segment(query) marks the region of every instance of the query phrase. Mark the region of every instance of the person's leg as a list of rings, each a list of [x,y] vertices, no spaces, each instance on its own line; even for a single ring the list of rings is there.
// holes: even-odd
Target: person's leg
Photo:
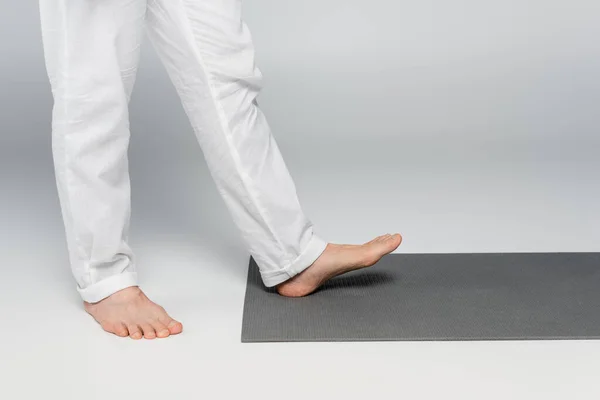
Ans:
[[[386,241],[359,246],[329,244],[314,232],[313,225],[304,213],[299,202],[294,184],[264,115],[258,106],[256,98],[261,88],[262,74],[255,64],[253,44],[249,30],[241,17],[242,0],[148,0],[147,28],[151,41],[177,90],[201,146],[211,174],[251,254],[259,267],[263,282],[269,287],[278,285],[279,293],[290,296],[303,295],[312,291],[326,279],[344,272],[365,266],[396,248],[400,243],[399,234]]]
[[[128,107],[138,65],[140,45],[147,0],[40,0],[40,13],[45,62],[54,101],[52,115],[52,147],[56,181],[72,271],[86,308],[106,330],[119,335],[137,337],[147,328],[148,336],[154,336],[156,328],[163,329],[163,323],[169,324],[171,320],[160,307],[149,301],[137,287],[137,276],[134,256],[127,242],[130,216],[130,187],[127,152],[130,137]],[[171,333],[178,333],[179,327]]]

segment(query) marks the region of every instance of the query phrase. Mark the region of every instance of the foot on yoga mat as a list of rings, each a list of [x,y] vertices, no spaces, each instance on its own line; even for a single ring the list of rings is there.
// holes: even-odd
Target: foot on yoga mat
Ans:
[[[242,342],[299,341],[467,340],[566,339],[600,339],[600,253],[457,253],[453,254],[390,254],[385,256],[372,268],[350,272],[332,279],[308,296],[299,298],[287,298],[278,294],[275,289],[264,287],[255,261],[250,258],[247,288],[244,307],[242,334]]]

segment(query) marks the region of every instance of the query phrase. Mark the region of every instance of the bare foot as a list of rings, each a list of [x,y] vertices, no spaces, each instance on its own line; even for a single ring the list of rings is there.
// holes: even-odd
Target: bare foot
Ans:
[[[313,292],[326,281],[338,275],[354,270],[374,265],[378,261],[385,255],[393,251],[400,245],[402,238],[400,234],[385,234],[361,245],[328,244],[325,250],[313,264],[299,274],[277,286],[277,292],[281,295],[289,297],[298,297],[305,296]]]
[[[122,337],[128,336],[135,340],[143,337],[147,339],[162,338],[181,333],[183,328],[181,323],[171,318],[162,307],[149,300],[139,287],[135,286],[123,289],[96,303],[84,303],[85,310],[101,325],[104,330]]]

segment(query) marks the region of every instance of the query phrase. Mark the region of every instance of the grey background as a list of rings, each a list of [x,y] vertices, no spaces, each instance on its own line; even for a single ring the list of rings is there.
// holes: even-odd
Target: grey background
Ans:
[[[440,223],[430,216],[434,208],[448,215],[443,203],[454,203],[455,194],[470,187],[472,204],[453,204],[463,219],[480,210],[499,214],[493,220],[522,219],[518,209],[536,203],[546,205],[565,195],[598,200],[598,174],[594,174],[600,139],[600,88],[599,3],[592,1],[455,1],[393,2],[378,0],[367,2],[284,2],[255,0],[245,3],[245,17],[253,34],[266,86],[259,99],[306,204],[307,212],[317,218],[309,197],[334,179],[341,190],[383,201],[377,193],[383,187],[394,191],[395,213],[407,213],[383,229],[411,231],[410,216],[422,212],[428,223]],[[44,70],[36,2],[3,3],[0,46],[2,52],[0,105],[2,170],[3,206],[13,231],[23,229],[26,218],[37,232],[46,222],[54,228],[56,208],[48,181],[51,167],[50,130],[51,97]],[[212,183],[197,183],[207,177],[202,155],[175,92],[154,52],[146,41],[131,106],[132,135],[131,158],[134,204],[133,229],[142,228],[141,223],[157,223],[148,229],[181,231],[183,223],[195,231],[202,222],[188,218],[203,200],[193,191],[213,191]],[[543,208],[533,206],[527,218],[534,224],[546,224],[546,228],[577,227],[581,237],[600,234],[589,221],[599,211],[591,202],[564,215],[541,216]],[[321,199],[320,205],[350,222],[350,213],[376,213],[368,208],[346,209],[341,197]],[[448,250],[441,239],[420,237],[408,235],[406,245],[414,250]],[[502,184],[526,187],[535,198],[516,199],[509,193],[495,193]],[[358,240],[345,229],[341,238],[325,217],[318,220],[322,232],[341,240]],[[428,176],[439,199],[425,198],[415,201]],[[540,184],[564,179],[557,192],[544,192]],[[492,247],[514,247],[517,243],[499,241],[497,237]],[[368,219],[381,221],[389,216],[370,214]],[[361,239],[376,234],[372,224]],[[545,248],[554,247],[556,242],[538,242]],[[472,250],[465,240],[462,250]]]
[[[405,238],[397,252],[599,251],[600,247],[599,105],[600,95],[600,3],[594,0],[316,1],[247,0],[243,10],[256,44],[258,64],[265,76],[265,89],[259,98],[297,187],[303,207],[325,240],[341,243],[360,243],[382,233],[399,231]],[[103,334],[82,309],[69,269],[50,153],[51,96],[43,64],[37,2],[0,0],[0,249],[0,305],[3,318],[0,346],[0,376],[8,377],[4,391],[39,397],[39,391],[78,399],[83,392],[99,399],[130,396],[191,398],[201,379],[203,392],[215,390],[222,397],[247,388],[270,377],[265,393],[283,393],[294,376],[310,384],[289,395],[304,398],[315,393],[338,396],[373,395],[373,386],[388,394],[403,376],[403,394],[436,397],[460,393],[460,399],[479,398],[482,389],[492,398],[583,398],[594,391],[600,348],[594,344],[562,344],[408,345],[371,343],[367,345],[244,347],[239,341],[248,256],[208,173],[203,157],[175,92],[149,43],[145,43],[131,106],[132,245],[140,261],[140,280],[147,293],[184,323],[184,335],[162,342],[125,343]],[[154,382],[151,388],[130,383]]]

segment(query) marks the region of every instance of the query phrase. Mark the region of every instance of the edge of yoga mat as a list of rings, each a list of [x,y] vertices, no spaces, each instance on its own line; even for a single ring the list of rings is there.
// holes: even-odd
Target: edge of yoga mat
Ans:
[[[464,335],[449,334],[423,335],[390,334],[389,331],[383,335],[372,334],[354,335],[334,334],[321,335],[300,330],[291,335],[283,326],[280,335],[268,334],[261,334],[260,329],[252,319],[257,315],[250,315],[262,306],[268,313],[279,308],[266,298],[270,295],[277,296],[277,301],[296,302],[308,299],[313,295],[300,299],[280,299],[273,288],[267,288],[263,286],[255,261],[250,256],[244,305],[241,338],[241,343],[315,342],[408,341],[505,341],[528,340],[595,340],[600,339],[600,307],[597,308],[599,317],[594,326],[599,328],[592,334],[589,327],[584,327],[585,334],[551,334],[525,335],[521,334],[509,335],[480,334]],[[402,264],[394,261],[427,259],[452,260],[455,265],[457,260],[469,261],[475,258],[476,262],[481,260],[508,261],[516,258],[522,263],[543,261],[549,259],[575,262],[588,271],[593,263],[594,279],[600,276],[594,273],[600,273],[600,253],[596,252],[494,252],[492,253],[394,253],[384,256],[380,262],[372,267],[356,271],[334,278],[331,282],[344,277],[350,283],[359,280],[366,274],[377,274],[379,270],[388,271],[392,264],[402,276]],[[356,300],[357,294],[363,293],[369,302],[377,299],[377,285],[364,287],[358,286],[356,290],[350,289],[349,298]],[[310,323],[318,325],[322,317],[312,319],[307,313],[294,320],[281,320],[280,324],[299,323],[310,328]],[[336,298],[331,291],[323,300],[323,306],[327,308],[327,297]],[[345,288],[331,285],[341,295]],[[381,264],[386,264],[385,268],[376,268]],[[512,266],[516,273],[520,268]],[[564,265],[560,265],[562,272],[564,274]],[[600,294],[593,298],[600,300]],[[470,265],[468,269],[477,268]],[[588,309],[594,306],[587,304]],[[587,292],[591,291],[588,284]],[[600,293],[599,285],[596,292]],[[402,290],[401,285],[396,290]],[[540,264],[533,267],[540,268]],[[431,268],[432,272],[437,268]]]

